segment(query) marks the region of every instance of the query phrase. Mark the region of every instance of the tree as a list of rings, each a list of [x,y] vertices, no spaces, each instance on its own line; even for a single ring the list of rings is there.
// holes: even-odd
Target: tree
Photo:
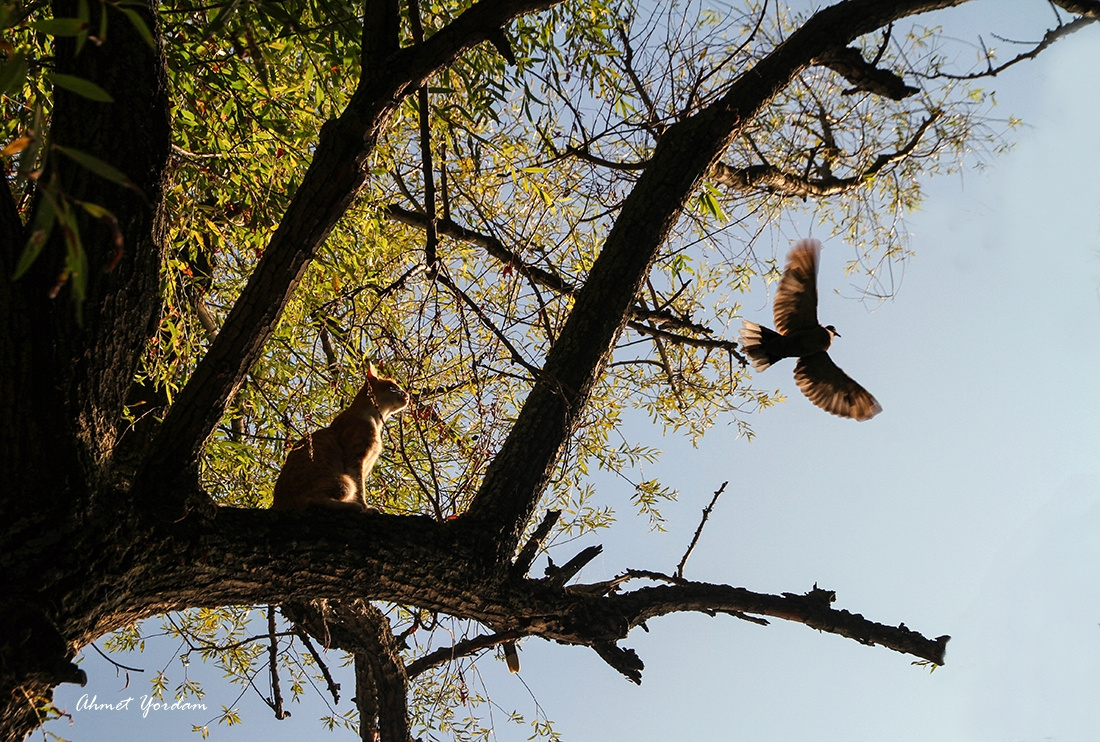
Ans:
[[[14,40],[3,49],[5,189],[0,195],[4,496],[1,729],[18,740],[50,715],[51,687],[84,679],[72,660],[79,648],[112,631],[123,644],[141,619],[182,610],[181,631],[208,641],[250,611],[226,607],[278,605],[303,638],[321,637],[355,655],[363,739],[409,737],[408,682],[441,662],[530,636],[589,646],[630,680],[639,681],[643,661],[619,642],[649,618],[677,611],[725,612],[746,619],[783,618],[941,663],[946,642],[831,608],[831,591],[773,595],[631,570],[613,583],[568,584],[597,552],[588,549],[536,580],[527,573],[553,532],[607,526],[609,515],[584,480],[586,466],[622,467],[650,450],[612,440],[625,405],[641,404],[657,419],[699,436],[717,416],[772,401],[751,387],[735,345],[718,330],[737,317],[737,304],[720,296],[769,264],[752,258],[753,239],[797,199],[832,199],[834,227],[883,260],[903,247],[891,219],[918,199],[918,172],[956,166],[959,153],[981,136],[981,97],[961,95],[934,45],[935,37],[892,29],[917,13],[962,4],[948,0],[847,0],[805,18],[772,15],[767,5],[684,24],[677,8],[650,14],[629,4],[507,0],[441,4],[367,0],[360,9],[325,3],[258,3],[250,10],[57,1],[0,9]],[[417,393],[374,480],[390,513],[349,517],[261,509],[287,443],[330,417],[356,384],[363,355],[386,359]],[[447,617],[474,621],[486,631],[437,652],[403,654],[399,638]],[[1058,1],[1067,14],[1025,57],[1098,17],[1100,3]],[[660,484],[639,481],[636,505],[659,525]],[[272,653],[277,653],[275,613],[268,609]]]

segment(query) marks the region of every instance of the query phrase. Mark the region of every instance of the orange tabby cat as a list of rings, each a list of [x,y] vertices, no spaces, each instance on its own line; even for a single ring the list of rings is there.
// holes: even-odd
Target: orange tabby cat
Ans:
[[[377,377],[372,363],[368,370],[366,382],[357,394],[350,406],[339,414],[328,427],[312,432],[293,445],[275,485],[272,509],[303,509],[313,506],[375,512],[377,508],[368,505],[366,499],[366,478],[378,459],[382,448],[381,432],[384,421],[391,415],[404,409],[408,404],[408,395],[393,380]]]

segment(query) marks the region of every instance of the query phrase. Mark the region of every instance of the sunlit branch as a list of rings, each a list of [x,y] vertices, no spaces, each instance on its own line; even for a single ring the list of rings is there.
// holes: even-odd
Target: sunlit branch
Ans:
[[[713,171],[714,181],[737,191],[761,189],[791,197],[822,197],[838,195],[853,191],[863,186],[887,167],[911,155],[929,128],[940,116],[940,112],[934,112],[921,123],[905,146],[895,152],[879,155],[872,164],[859,174],[845,178],[831,177],[812,179],[786,171],[771,164],[755,165],[741,168],[737,168],[718,162]]]
[[[696,347],[723,350],[732,354],[743,366],[748,365],[748,361],[739,350],[739,342],[730,340],[692,337],[674,333],[639,322],[632,322],[627,325],[632,329],[655,338],[665,340],[679,344]]]

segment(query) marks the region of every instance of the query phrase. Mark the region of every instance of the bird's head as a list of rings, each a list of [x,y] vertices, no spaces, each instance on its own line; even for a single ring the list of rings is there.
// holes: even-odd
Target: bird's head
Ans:
[[[835,337],[842,337],[833,325],[829,325],[824,328],[830,333],[830,338]]]

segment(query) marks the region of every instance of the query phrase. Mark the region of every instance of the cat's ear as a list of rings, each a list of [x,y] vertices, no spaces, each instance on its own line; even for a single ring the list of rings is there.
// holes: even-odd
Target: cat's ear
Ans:
[[[373,362],[370,362],[368,366],[367,375],[367,379],[377,379],[377,372]]]

